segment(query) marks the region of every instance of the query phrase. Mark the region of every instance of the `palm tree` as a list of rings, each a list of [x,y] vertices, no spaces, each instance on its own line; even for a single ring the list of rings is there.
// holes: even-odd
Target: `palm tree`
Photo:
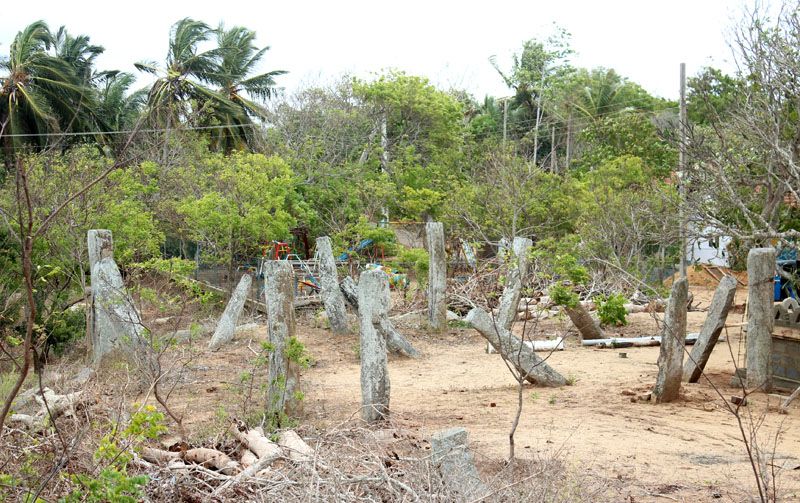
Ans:
[[[253,119],[260,119],[264,117],[262,102],[274,96],[276,89],[275,78],[288,72],[282,70],[278,70],[252,75],[270,47],[266,46],[260,49],[253,44],[257,33],[247,28],[236,26],[228,30],[221,23],[216,31],[218,49],[221,49],[218,72],[212,77],[212,82],[219,87],[219,93],[224,96],[238,108],[237,113],[223,118],[223,124],[228,124],[234,127],[221,129],[216,139],[218,149],[230,150],[252,136]]]
[[[0,61],[0,67],[7,73],[0,78],[0,137],[8,159],[22,143],[47,144],[46,134],[65,130],[91,130],[92,121],[89,112],[93,105],[92,94],[85,81],[78,76],[72,64],[48,52],[57,42],[45,22],[36,21],[17,34],[10,48],[10,57]],[[27,138],[13,135],[32,135]]]
[[[165,68],[160,68],[157,64],[150,62],[135,63],[136,68],[159,77],[150,88],[147,101],[151,115],[157,124],[168,129],[181,122],[192,122],[195,116],[205,108],[212,108],[218,113],[236,113],[236,107],[223,95],[206,87],[219,73],[219,59],[223,50],[219,48],[198,52],[198,45],[210,39],[214,32],[207,24],[187,17],[172,25],[168,52]]]

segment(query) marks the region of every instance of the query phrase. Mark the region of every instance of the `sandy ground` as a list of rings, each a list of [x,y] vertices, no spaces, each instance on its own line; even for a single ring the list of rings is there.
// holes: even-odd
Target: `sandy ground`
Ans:
[[[575,383],[554,389],[524,384],[523,409],[516,435],[517,457],[564,455],[575,472],[614,481],[618,501],[742,501],[742,492],[751,490],[753,477],[737,421],[707,380],[683,386],[680,401],[658,405],[637,400],[637,395],[650,391],[656,381],[658,348],[593,349],[579,346],[574,332],[569,332],[568,321],[539,327],[544,335],[569,334],[566,350],[551,354],[548,363]],[[499,355],[486,353],[486,343],[474,329],[452,328],[442,335],[430,335],[414,324],[399,326],[424,357],[418,360],[390,358],[391,408],[395,419],[425,437],[448,427],[463,426],[470,431],[470,443],[481,461],[494,462],[508,456],[508,434],[517,409],[518,387]],[[301,421],[325,428],[357,416],[360,404],[360,364],[356,354],[358,335],[337,336],[322,328],[313,328],[311,317],[299,319],[298,336],[316,362],[302,375],[306,411]],[[187,382],[171,400],[186,413],[188,430],[198,432],[209,425],[222,402],[230,414],[237,411],[229,385],[247,367],[259,340],[267,340],[266,327],[261,327],[217,353],[206,353],[193,362]],[[771,454],[777,431],[781,430],[774,452],[774,466],[787,468],[779,471],[781,501],[800,501],[800,401],[794,403],[786,414],[778,410],[779,397],[756,395],[742,411],[745,428],[758,422],[757,441]],[[735,360],[744,361],[739,328],[728,330],[727,342],[718,344],[707,367],[708,376],[725,399],[741,393],[730,386]],[[656,335],[660,332],[650,313],[629,315],[630,326],[608,330],[609,335]],[[706,312],[689,312],[689,332],[700,331]],[[707,308],[713,291],[694,287],[695,303]],[[736,302],[740,307],[729,315],[728,323],[740,322],[745,292],[739,291]]]

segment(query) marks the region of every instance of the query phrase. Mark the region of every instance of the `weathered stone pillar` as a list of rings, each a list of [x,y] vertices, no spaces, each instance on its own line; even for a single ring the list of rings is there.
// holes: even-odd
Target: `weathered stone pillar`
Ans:
[[[776,251],[772,248],[756,248],[749,251],[747,260],[748,280],[748,307],[749,313],[747,337],[747,387],[762,390],[768,393],[772,388],[772,333],[774,326],[773,306],[774,302],[774,279],[776,271]]]
[[[443,224],[439,222],[427,222],[426,227],[426,234],[429,256],[428,317],[430,329],[434,331],[443,331],[446,327],[446,274],[447,270]]]
[[[294,288],[294,274],[291,264],[287,261],[278,260],[265,262],[265,301],[267,305],[269,333],[269,341],[272,346],[269,361],[269,378],[267,411],[270,419],[280,424],[284,418],[299,415],[301,403],[296,394],[300,389],[299,362],[291,360],[287,353],[288,346],[295,335]]]
[[[140,336],[142,328],[140,316],[131,302],[126,292],[122,278],[116,263],[111,256],[107,256],[95,263],[91,273],[92,279],[91,291],[92,299],[92,324],[91,328],[93,361],[95,365],[99,364],[103,357],[116,348],[120,348],[130,355],[136,357],[136,347],[142,342]]]
[[[712,302],[697,341],[693,347],[690,355],[684,366],[683,375],[683,381],[693,383],[698,381],[724,326],[729,311],[733,303],[738,282],[734,276],[726,275],[721,280],[714,294]]]
[[[518,237],[513,240],[513,253],[509,258],[510,262],[508,268],[496,319],[504,329],[510,330],[515,318],[521,295],[522,288],[526,280],[529,266],[528,250],[532,245],[532,240]]]
[[[468,445],[468,431],[461,427],[456,427],[435,433],[431,438],[432,461],[437,468],[446,486],[454,493],[458,495],[458,501],[469,501],[482,496],[486,493],[486,487],[481,479],[475,466],[473,457]]]
[[[681,383],[683,358],[685,343],[687,317],[688,283],[687,278],[680,278],[673,283],[664,319],[658,363],[659,371],[656,384],[652,394],[654,403],[664,403],[673,401],[678,398]]]
[[[555,387],[566,385],[567,381],[564,377],[553,369],[528,346],[500,325],[499,321],[492,320],[486,312],[479,308],[473,308],[465,318],[499,353],[503,354],[508,361],[530,382],[536,384]]]
[[[89,260],[90,274],[94,268],[94,265],[103,258],[108,257],[113,257],[113,239],[111,230],[101,229],[90,229],[87,234],[87,239]]]
[[[381,270],[367,270],[360,275],[358,287],[358,295],[360,322],[360,347],[361,371],[360,380],[362,395],[361,418],[368,423],[379,421],[389,414],[390,393],[390,383],[389,379],[385,337],[380,334],[376,321],[388,312],[388,307],[384,300],[389,291],[389,284],[387,275]]]
[[[583,340],[594,340],[607,338],[599,323],[590,313],[583,304],[579,302],[574,306],[564,306],[564,310],[580,334]]]
[[[316,241],[316,246],[319,263],[321,290],[321,295],[332,331],[338,334],[345,334],[349,332],[347,321],[347,315],[343,297],[339,287],[338,275],[333,255],[330,237],[318,237]]]
[[[379,332],[386,340],[387,349],[393,354],[415,358],[420,358],[421,356],[405,337],[396,330],[386,314],[373,319],[373,324],[377,327]],[[354,280],[348,275],[339,285],[343,297],[355,312],[359,314],[358,287]],[[380,300],[387,306],[385,312],[388,313],[390,308],[390,292],[386,291],[386,298]]]
[[[233,339],[237,322],[241,314],[252,283],[252,277],[248,274],[244,274],[241,278],[228,303],[219,321],[216,329],[210,341],[209,346],[210,349],[216,349],[229,342]]]

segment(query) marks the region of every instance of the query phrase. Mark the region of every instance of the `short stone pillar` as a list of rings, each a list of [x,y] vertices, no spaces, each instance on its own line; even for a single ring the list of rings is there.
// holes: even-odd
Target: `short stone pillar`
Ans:
[[[446,274],[447,270],[443,224],[439,222],[427,222],[426,227],[426,234],[429,257],[428,311],[429,328],[434,331],[443,331],[446,327]]]
[[[498,310],[497,320],[504,329],[510,330],[516,316],[517,310],[521,296],[522,288],[527,278],[527,274],[529,266],[528,250],[532,247],[532,239],[516,237],[513,242],[513,252],[509,259],[510,262],[503,287],[503,291]]]
[[[321,295],[331,329],[334,333],[341,334],[345,334],[349,332],[347,321],[347,315],[345,307],[344,299],[339,287],[338,274],[332,250],[331,239],[326,236],[324,237],[318,237],[316,241],[316,248],[319,264],[321,291]]]
[[[381,335],[378,320],[388,313],[388,304],[384,299],[388,296],[389,290],[388,276],[381,270],[367,270],[360,275],[358,286],[358,297],[360,321],[360,347],[361,371],[360,380],[362,395],[361,419],[369,423],[380,421],[389,414],[390,386],[385,336]]]
[[[471,452],[468,445],[468,431],[461,427],[456,427],[435,433],[431,438],[431,447],[432,461],[442,477],[444,483],[451,491],[457,495],[457,501],[469,501],[482,496],[486,493],[486,487],[480,478]]]
[[[771,391],[773,374],[772,361],[772,333],[774,326],[774,315],[773,311],[774,297],[774,280],[776,268],[776,249],[771,248],[756,248],[749,251],[747,260],[748,280],[748,307],[749,313],[747,337],[747,367],[746,380],[748,388],[760,389],[766,392]]]
[[[688,283],[687,278],[680,278],[673,283],[665,315],[662,331],[660,350],[658,361],[659,370],[656,385],[653,391],[652,396],[655,403],[664,403],[673,401],[678,398],[681,383],[687,319]]]
[[[252,282],[252,277],[248,274],[244,274],[241,278],[228,303],[219,321],[216,329],[210,341],[209,346],[210,349],[217,349],[231,341],[233,339],[237,322],[243,310]]]
[[[501,326],[499,321],[493,320],[486,312],[479,308],[473,308],[464,319],[475,329],[492,345],[497,352],[501,353],[508,362],[514,366],[519,374],[526,376],[526,380],[534,384],[555,387],[567,385],[567,380],[550,366],[532,350],[532,345],[525,344],[510,332]]]
[[[267,408],[268,417],[280,425],[283,418],[297,416],[300,412],[301,403],[296,394],[300,391],[299,362],[291,360],[287,352],[288,346],[294,338],[296,326],[294,306],[294,273],[291,265],[287,260],[265,261],[265,298],[268,314],[269,340],[272,347],[269,359],[268,401]]]
[[[733,303],[738,282],[734,276],[726,275],[721,280],[715,292],[705,321],[698,338],[692,349],[689,357],[684,366],[683,377],[684,382],[694,383],[698,381],[706,364],[717,342],[725,323],[729,311]]]

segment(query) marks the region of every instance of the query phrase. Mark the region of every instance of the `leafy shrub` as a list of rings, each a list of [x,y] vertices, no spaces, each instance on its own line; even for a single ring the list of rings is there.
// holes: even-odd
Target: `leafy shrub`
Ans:
[[[47,320],[44,326],[45,333],[47,334],[47,344],[48,348],[52,348],[57,355],[62,354],[65,349],[71,344],[85,335],[86,331],[86,316],[84,310],[79,309],[53,313]]]
[[[614,294],[616,295],[604,296],[598,296],[598,316],[603,326],[620,326],[627,325],[626,315],[628,314],[627,310],[624,306],[626,300],[622,294]]]
[[[413,248],[411,249],[404,249],[400,251],[400,260],[405,263],[413,264],[416,277],[421,288],[427,286],[429,266],[429,253],[425,250],[421,248]]]

